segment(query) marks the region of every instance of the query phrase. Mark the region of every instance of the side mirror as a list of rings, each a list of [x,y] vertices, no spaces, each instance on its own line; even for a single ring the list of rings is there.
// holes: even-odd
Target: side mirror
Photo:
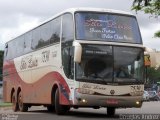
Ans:
[[[81,61],[82,51],[82,47],[80,43],[75,41],[73,42],[74,50],[74,62],[80,63]]]

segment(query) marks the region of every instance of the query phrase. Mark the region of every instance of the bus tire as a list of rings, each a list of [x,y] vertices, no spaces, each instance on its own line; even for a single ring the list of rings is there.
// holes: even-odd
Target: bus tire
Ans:
[[[18,104],[16,100],[16,96],[14,91],[12,95],[11,101],[13,105],[12,108],[14,112],[18,111]]]
[[[50,105],[48,106],[47,107],[48,112],[54,112],[55,110],[55,106]]]
[[[56,114],[61,115],[65,114],[68,110],[69,112],[70,107],[68,106],[60,105],[59,100],[59,89],[57,89],[55,93],[55,110]]]
[[[20,93],[18,95],[18,106],[20,111],[23,112],[27,112],[28,110],[28,106],[27,105],[23,103],[22,94],[21,90]]]
[[[115,114],[115,107],[107,107],[107,115],[110,116],[114,116]]]

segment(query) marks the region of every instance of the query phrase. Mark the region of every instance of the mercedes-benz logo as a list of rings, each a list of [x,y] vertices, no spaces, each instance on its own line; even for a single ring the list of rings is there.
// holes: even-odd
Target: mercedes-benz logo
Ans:
[[[113,91],[112,89],[110,92],[111,95],[114,95],[115,93],[114,89]]]

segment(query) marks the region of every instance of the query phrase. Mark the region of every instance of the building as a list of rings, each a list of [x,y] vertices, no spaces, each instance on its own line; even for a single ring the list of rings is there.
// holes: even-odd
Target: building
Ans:
[[[146,47],[145,55],[148,55],[150,60],[150,67],[155,67],[156,68],[160,67],[160,51],[157,51],[153,49],[147,48]]]

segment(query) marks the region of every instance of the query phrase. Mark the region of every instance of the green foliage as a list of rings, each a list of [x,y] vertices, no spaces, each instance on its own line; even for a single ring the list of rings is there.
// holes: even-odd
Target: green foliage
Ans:
[[[132,11],[133,10],[137,11],[135,12],[139,11],[143,11],[147,14],[149,14],[153,17],[158,18],[160,15],[160,0],[134,0],[132,7]],[[159,31],[155,33],[154,36],[155,37],[156,37],[160,38],[160,31]]]
[[[139,11],[144,11],[145,13],[153,15],[158,17],[160,14],[160,0],[134,0],[132,7],[132,10]]]
[[[159,37],[160,39],[160,31],[157,31],[154,35],[154,37]]]
[[[154,82],[158,82],[160,79],[160,67],[157,69],[156,69],[153,67],[149,67],[147,71],[149,71],[147,73],[149,74],[147,75],[150,81],[150,83],[154,83],[153,82],[154,79]]]

